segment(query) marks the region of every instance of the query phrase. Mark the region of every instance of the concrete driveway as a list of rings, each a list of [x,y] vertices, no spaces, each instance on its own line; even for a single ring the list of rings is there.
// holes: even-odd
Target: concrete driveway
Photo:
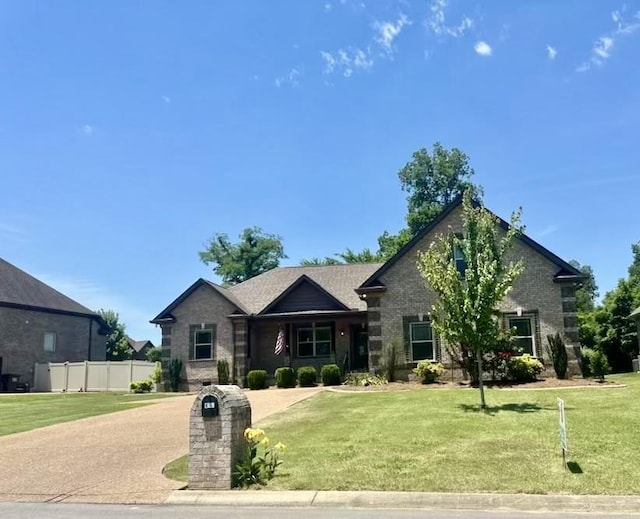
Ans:
[[[166,479],[161,472],[166,464],[188,452],[188,416],[195,394],[160,400],[148,406],[74,421],[16,434],[0,437],[0,501],[120,503],[161,503],[172,490],[180,488],[184,484]],[[297,388],[293,389],[271,389],[264,391],[246,391],[252,406],[253,423],[317,393],[323,388]]]

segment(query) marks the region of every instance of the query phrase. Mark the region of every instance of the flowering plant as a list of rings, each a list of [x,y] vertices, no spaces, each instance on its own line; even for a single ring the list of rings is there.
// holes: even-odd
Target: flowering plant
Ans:
[[[244,437],[247,443],[247,452],[244,460],[236,466],[237,470],[234,474],[236,486],[242,487],[257,484],[259,485],[264,484],[274,476],[276,470],[282,463],[280,456],[286,449],[285,445],[279,442],[270,448],[270,441],[263,429],[251,428],[247,428],[244,432]]]

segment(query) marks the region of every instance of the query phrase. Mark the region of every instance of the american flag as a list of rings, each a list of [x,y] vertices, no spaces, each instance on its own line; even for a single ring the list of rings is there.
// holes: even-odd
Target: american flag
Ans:
[[[284,329],[280,328],[277,338],[275,346],[275,355],[280,355],[284,352],[285,348],[285,336]]]

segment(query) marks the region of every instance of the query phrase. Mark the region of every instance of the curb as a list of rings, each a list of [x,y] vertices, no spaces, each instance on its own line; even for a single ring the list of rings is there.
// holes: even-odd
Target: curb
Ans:
[[[445,510],[466,510],[471,511],[494,510],[532,512],[585,512],[605,514],[620,513],[640,513],[640,496],[626,495],[551,495],[529,494],[463,494],[407,492],[347,491],[248,491],[239,490],[217,491],[178,490],[171,493],[164,504],[195,505],[265,507],[361,508]]]

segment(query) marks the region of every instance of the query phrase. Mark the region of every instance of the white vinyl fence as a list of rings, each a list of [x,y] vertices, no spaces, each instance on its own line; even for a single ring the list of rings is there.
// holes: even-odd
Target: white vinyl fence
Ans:
[[[155,363],[151,362],[131,360],[132,361],[95,361],[55,363],[41,364],[36,362],[35,369],[35,391],[42,392],[62,392],[67,391],[71,392],[88,391],[129,391],[129,386],[132,381],[148,379],[155,368]]]

